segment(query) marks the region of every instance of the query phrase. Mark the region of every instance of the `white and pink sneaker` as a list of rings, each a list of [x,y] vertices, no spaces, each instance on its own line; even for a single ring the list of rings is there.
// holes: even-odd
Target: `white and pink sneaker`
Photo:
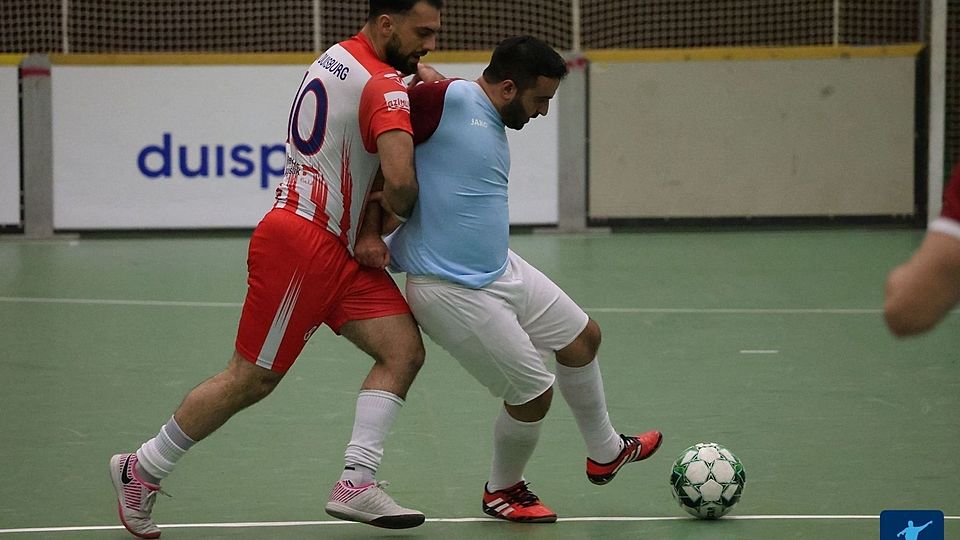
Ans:
[[[139,478],[136,474],[137,457],[135,453],[113,455],[110,461],[111,478],[118,498],[118,511],[121,522],[130,533],[140,538],[149,539],[155,539],[160,537],[161,531],[151,517],[151,513],[157,493],[162,493],[159,485],[146,482]]]
[[[375,482],[355,487],[348,481],[341,480],[335,484],[325,509],[328,514],[339,519],[364,523],[383,528],[398,529],[415,527],[424,523],[426,517],[421,512],[399,506],[383,489],[388,482]]]

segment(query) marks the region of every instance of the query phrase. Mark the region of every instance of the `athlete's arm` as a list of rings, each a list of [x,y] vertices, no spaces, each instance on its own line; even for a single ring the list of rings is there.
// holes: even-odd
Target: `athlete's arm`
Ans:
[[[384,186],[381,204],[386,210],[405,219],[410,216],[418,195],[418,187],[413,159],[414,151],[413,139],[410,133],[399,128],[381,133],[377,138],[377,147],[384,179]]]
[[[381,236],[383,213],[380,202],[383,186],[383,173],[379,170],[372,186],[370,195],[365,202],[363,213],[354,248],[354,257],[361,265],[378,268],[385,268],[389,263],[389,251]]]
[[[929,231],[925,237],[921,246],[908,262],[893,270],[887,280],[884,313],[887,326],[895,335],[902,337],[919,334],[930,330],[955,305],[960,301],[960,239],[937,231]]]
[[[379,231],[379,236],[382,237],[389,235],[399,227],[403,222],[394,214],[385,211],[382,206],[384,180],[382,169],[378,169],[364,208],[370,209],[371,215],[367,216],[365,213],[364,220],[361,224],[361,229],[357,234],[374,234],[374,231]]]

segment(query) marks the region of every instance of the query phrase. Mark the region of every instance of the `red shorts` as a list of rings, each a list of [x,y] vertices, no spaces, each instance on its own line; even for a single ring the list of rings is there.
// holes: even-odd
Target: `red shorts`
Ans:
[[[248,360],[262,367],[281,373],[286,372],[295,361],[315,329],[321,324],[326,324],[337,334],[345,322],[410,313],[408,305],[394,282],[384,270],[365,267],[358,264],[338,238],[328,231],[289,211],[275,208],[262,219],[251,237],[248,254],[248,289],[242,311],[236,343],[236,350]]]

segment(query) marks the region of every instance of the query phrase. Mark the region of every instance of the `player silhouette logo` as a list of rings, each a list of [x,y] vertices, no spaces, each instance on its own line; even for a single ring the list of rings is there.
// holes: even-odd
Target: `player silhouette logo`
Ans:
[[[928,521],[927,523],[922,526],[916,527],[912,520],[908,520],[907,527],[900,531],[897,535],[897,537],[903,536],[905,540],[918,540],[919,535],[925,528],[933,523],[932,521]]]

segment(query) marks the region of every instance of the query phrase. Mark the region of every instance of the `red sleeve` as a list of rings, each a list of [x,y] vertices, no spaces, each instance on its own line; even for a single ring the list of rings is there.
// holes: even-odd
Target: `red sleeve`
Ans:
[[[419,84],[410,91],[411,117],[413,129],[414,143],[419,144],[427,140],[436,130],[439,125],[443,110],[445,93],[451,82],[458,79],[447,79],[439,81]]]
[[[385,132],[397,129],[413,134],[410,119],[410,108],[408,95],[403,81],[395,71],[385,71],[376,74],[365,84],[361,97],[359,115],[360,129],[365,149],[371,153],[377,153],[377,138]]]
[[[954,168],[950,179],[944,190],[942,211],[941,216],[955,221],[960,222],[960,162]]]

